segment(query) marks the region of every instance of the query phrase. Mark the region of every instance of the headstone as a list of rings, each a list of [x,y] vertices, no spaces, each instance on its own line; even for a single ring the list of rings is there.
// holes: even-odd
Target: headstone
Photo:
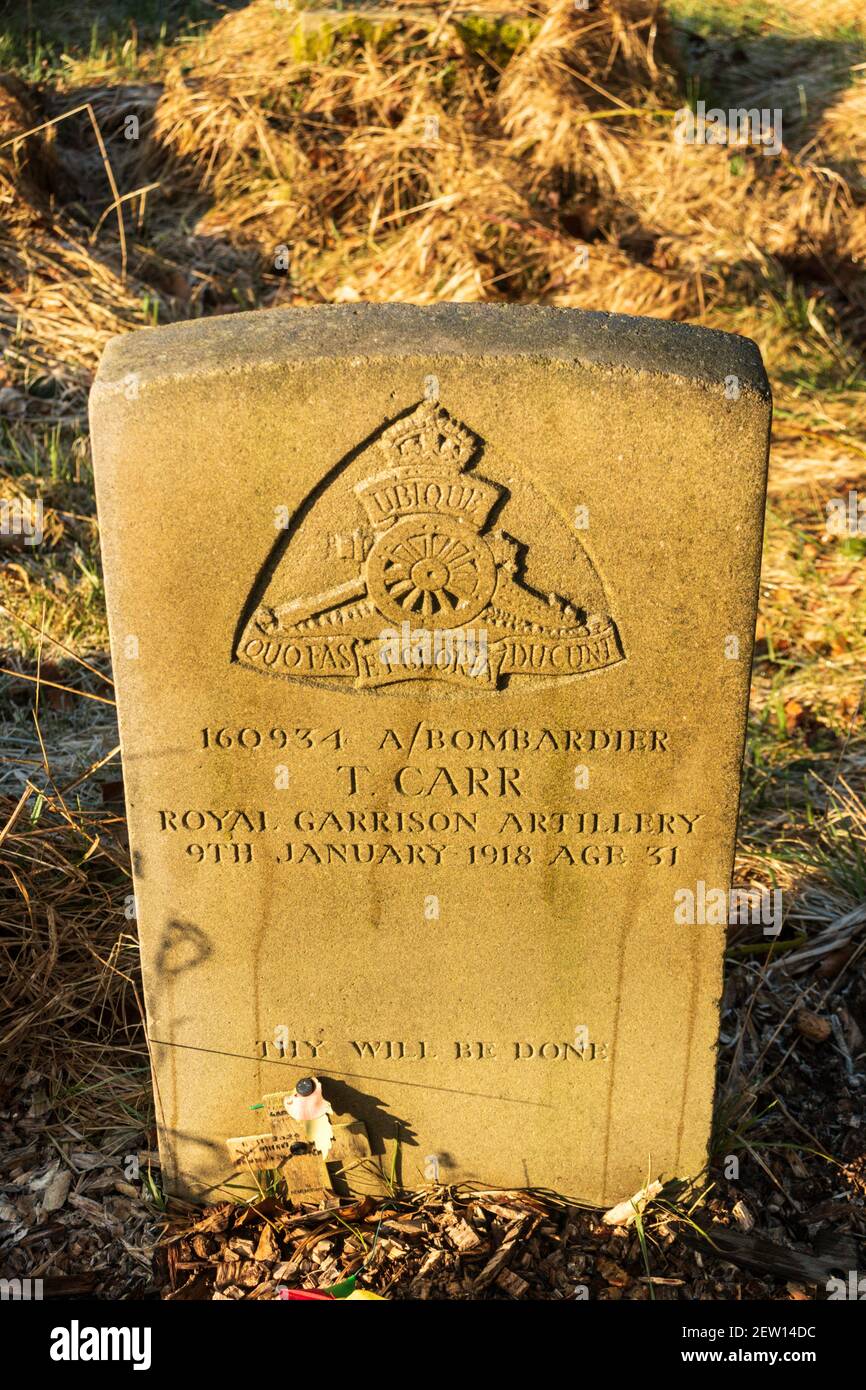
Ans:
[[[199,1198],[234,1192],[246,1181],[238,1153],[281,1148],[258,1112],[283,1092],[294,1115],[315,1082],[345,1129],[329,1173],[354,1153],[369,1186],[368,1142],[384,1183],[473,1180],[496,1186],[539,1186],[604,1205],[623,1199],[652,1179],[694,1175],[705,1162],[758,581],[770,402],[757,347],[733,335],[662,322],[551,308],[449,305],[328,307],[238,315],[138,332],[109,343],[92,396],[98,500],[150,1040],[165,1178],[171,1191]]]

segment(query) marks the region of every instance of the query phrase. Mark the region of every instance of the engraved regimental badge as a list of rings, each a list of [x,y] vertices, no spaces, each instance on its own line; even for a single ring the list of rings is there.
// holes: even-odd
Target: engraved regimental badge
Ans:
[[[341,475],[301,509],[302,521],[291,527],[267,569],[270,578],[253,592],[250,614],[235,648],[235,660],[252,670],[296,680],[324,680],[357,689],[370,689],[412,679],[492,690],[511,678],[566,678],[600,670],[624,658],[614,621],[597,607],[605,601],[600,582],[574,532],[527,481],[508,476],[507,486],[478,475],[473,466],[482,442],[434,401],[424,401],[411,413],[389,425],[351,465],[340,496],[329,498]],[[563,597],[553,586],[571,578],[591,591],[580,599]],[[546,554],[538,572],[544,587],[526,577],[535,546]],[[501,525],[507,516],[510,525],[542,534],[513,537]],[[352,507],[360,524],[344,529]]]

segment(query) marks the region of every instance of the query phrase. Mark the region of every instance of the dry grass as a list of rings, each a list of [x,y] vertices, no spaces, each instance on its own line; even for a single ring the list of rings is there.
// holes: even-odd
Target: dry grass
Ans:
[[[230,13],[185,27],[130,31],[124,9],[114,31],[91,43],[86,5],[57,18],[56,41],[11,26],[5,53],[17,74],[0,83],[0,479],[3,495],[42,499],[46,534],[39,547],[0,537],[0,666],[19,677],[0,676],[0,966],[10,1027],[4,1031],[3,1124],[10,1250],[29,1230],[40,1271],[108,1295],[140,1286],[160,1219],[159,1189],[143,1167],[145,1204],[129,1209],[120,1160],[153,1147],[146,1056],[140,1024],[134,924],[125,916],[128,880],[86,426],[86,391],[106,338],[139,325],[245,308],[367,299],[536,301],[692,320],[749,334],[762,346],[777,400],[772,470],[737,880],[785,890],[785,928],[775,944],[754,928],[732,932],[723,1019],[717,1137],[704,1215],[736,1232],[750,1211],[777,1242],[809,1246],[830,1227],[863,1235],[861,1096],[866,1004],[862,969],[866,922],[866,749],[862,698],[866,651],[866,536],[831,534],[826,503],[866,489],[863,350],[866,337],[866,28],[860,3],[838,0],[715,4],[708,0],[603,0],[584,15],[567,0],[524,6],[400,6],[401,16],[299,23],[264,0]],[[668,1196],[646,1216],[654,1276],[674,1282],[651,1287],[640,1245],[539,1196],[513,1266],[537,1296],[557,1297],[580,1275],[603,1297],[800,1296],[811,1280],[706,1274],[684,1245],[682,1212]],[[435,1194],[425,1203],[402,1195],[362,1219],[421,1221],[423,1241],[366,1269],[377,1288],[468,1297],[478,1272],[451,1249],[446,1229],[476,1203],[474,1194]],[[783,152],[676,146],[671,113],[696,96],[719,105],[782,107]],[[218,1240],[195,1276],[200,1294],[227,1288]],[[274,1260],[286,1262],[319,1226],[316,1219],[287,1227]],[[72,1184],[58,1215],[44,1209],[58,1159]],[[343,1270],[358,1256],[346,1234],[325,1253]],[[324,1280],[313,1242],[296,1271],[309,1283]],[[423,1248],[448,1256],[422,1278]],[[482,1239],[496,1243],[495,1218],[479,1214]],[[808,1014],[830,1029],[823,1042],[808,1036]],[[111,178],[124,199],[122,244]],[[743,1177],[731,1178],[724,1156],[740,1156]],[[275,271],[278,248],[289,248],[289,273]],[[138,140],[123,136],[128,115],[140,120]]]

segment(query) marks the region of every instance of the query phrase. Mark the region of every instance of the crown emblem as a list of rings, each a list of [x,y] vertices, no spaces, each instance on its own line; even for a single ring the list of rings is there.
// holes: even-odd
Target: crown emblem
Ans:
[[[433,400],[425,400],[412,414],[396,422],[385,431],[378,442],[380,449],[391,466],[398,467],[406,464],[435,469],[462,470],[476,450],[479,442],[469,429],[454,419]]]

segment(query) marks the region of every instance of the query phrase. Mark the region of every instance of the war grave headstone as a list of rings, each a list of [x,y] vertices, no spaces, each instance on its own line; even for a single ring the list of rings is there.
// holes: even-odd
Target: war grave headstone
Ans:
[[[166,1186],[201,1200],[252,1187],[265,1169],[281,1170],[294,1190],[473,1180],[502,1187],[537,1186],[607,1205],[654,1179],[694,1175],[706,1163],[726,917],[706,906],[730,889],[759,571],[770,410],[769,388],[756,346],[733,335],[646,319],[538,307],[365,305],[262,311],[138,332],[109,343],[91,396],[96,480],[154,1085]]]

